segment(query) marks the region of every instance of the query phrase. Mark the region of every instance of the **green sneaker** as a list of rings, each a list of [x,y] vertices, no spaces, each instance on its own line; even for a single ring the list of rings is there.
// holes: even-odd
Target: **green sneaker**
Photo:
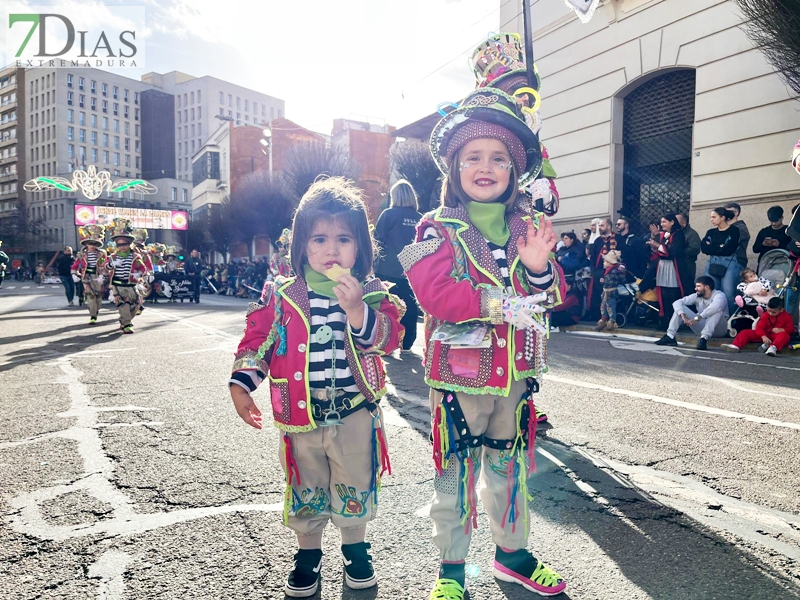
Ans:
[[[97,317],[90,317],[90,319],[89,323],[92,324],[96,323],[97,321]]]
[[[546,413],[538,408],[538,407],[535,408],[536,418],[536,422],[539,424],[543,423],[548,421],[548,417]]]
[[[429,597],[429,600],[463,600],[465,591],[463,587],[456,581],[451,579],[438,579]]]
[[[505,552],[498,547],[496,551],[492,574],[498,579],[502,581],[519,584],[528,590],[543,596],[554,596],[563,592],[566,587],[566,583],[560,575],[536,559],[525,549],[518,550],[513,552]]]

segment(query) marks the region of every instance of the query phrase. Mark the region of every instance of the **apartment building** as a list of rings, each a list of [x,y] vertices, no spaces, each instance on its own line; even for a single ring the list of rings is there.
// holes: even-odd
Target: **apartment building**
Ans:
[[[223,122],[219,117],[232,121],[234,125],[262,125],[284,116],[285,108],[284,101],[211,76],[197,77],[176,71],[164,74],[149,73],[142,76],[142,80],[154,89],[173,95],[175,99],[174,103],[175,161],[177,178],[192,181],[192,158],[218,129]]]
[[[25,160],[24,118],[25,70],[14,67],[0,69],[0,233],[0,239],[5,238],[5,250],[13,252],[15,247],[24,237],[24,221],[18,219],[18,211],[24,209],[24,199],[22,186],[24,182]]]

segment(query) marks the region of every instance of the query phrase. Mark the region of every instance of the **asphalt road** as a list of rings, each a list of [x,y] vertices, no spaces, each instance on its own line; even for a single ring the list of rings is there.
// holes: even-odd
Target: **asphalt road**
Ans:
[[[66,307],[60,287],[5,282],[0,297],[0,599],[284,598],[282,589],[294,550],[293,535],[281,525],[283,483],[275,430],[256,431],[242,424],[231,407],[226,384],[234,349],[244,325],[244,300],[203,297],[201,304],[158,304],[137,317],[133,337],[118,334],[115,314],[104,304],[98,324],[90,327],[85,309]],[[529,485],[534,497],[530,549],[569,580],[564,599],[800,599],[800,353],[772,358],[750,352],[738,354],[655,347],[647,339],[556,332],[550,340],[550,366],[538,402],[551,418],[537,438],[537,471]],[[394,390],[384,403],[394,475],[385,480],[377,516],[368,533],[379,578],[378,588],[355,593],[343,586],[337,533],[327,530],[321,599],[426,599],[438,567],[427,514],[432,486],[426,391],[418,356],[404,354],[387,359]],[[492,546],[485,517],[481,515],[468,564],[471,599],[529,598],[534,596],[491,578]],[[270,405],[263,391],[255,395],[264,410]]]

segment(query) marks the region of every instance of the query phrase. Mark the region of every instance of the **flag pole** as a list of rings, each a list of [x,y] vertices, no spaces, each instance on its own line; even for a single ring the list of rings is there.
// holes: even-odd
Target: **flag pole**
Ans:
[[[530,0],[522,0],[523,8],[524,41],[527,77],[529,87],[536,89],[536,80],[534,72],[533,34],[531,20]]]

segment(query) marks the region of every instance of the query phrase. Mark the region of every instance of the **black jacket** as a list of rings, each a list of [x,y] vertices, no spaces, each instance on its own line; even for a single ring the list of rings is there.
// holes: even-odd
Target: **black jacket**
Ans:
[[[647,268],[648,259],[650,252],[643,238],[634,234],[630,233],[624,237],[624,241],[620,243],[621,236],[617,235],[617,243],[622,255],[622,261],[625,265],[628,272],[638,278],[642,278]]]
[[[417,224],[422,217],[413,207],[394,207],[383,210],[375,226],[374,236],[380,247],[381,255],[375,266],[375,271],[378,276],[398,278],[403,278],[403,271],[397,258],[398,254],[408,245],[413,243]]]
[[[184,264],[184,269],[187,275],[192,276],[199,275],[203,267],[202,262],[199,258],[195,258],[190,256],[185,259]]]
[[[74,256],[70,255],[62,254],[57,260],[56,264],[59,276],[64,276],[68,277],[71,276],[71,268],[74,261]]]
[[[774,249],[788,249],[791,239],[787,233],[787,229],[785,225],[778,229],[774,229],[771,225],[760,230],[753,245],[753,252],[759,254],[759,260],[764,253]],[[764,240],[768,238],[779,240],[779,246],[764,246]]]

